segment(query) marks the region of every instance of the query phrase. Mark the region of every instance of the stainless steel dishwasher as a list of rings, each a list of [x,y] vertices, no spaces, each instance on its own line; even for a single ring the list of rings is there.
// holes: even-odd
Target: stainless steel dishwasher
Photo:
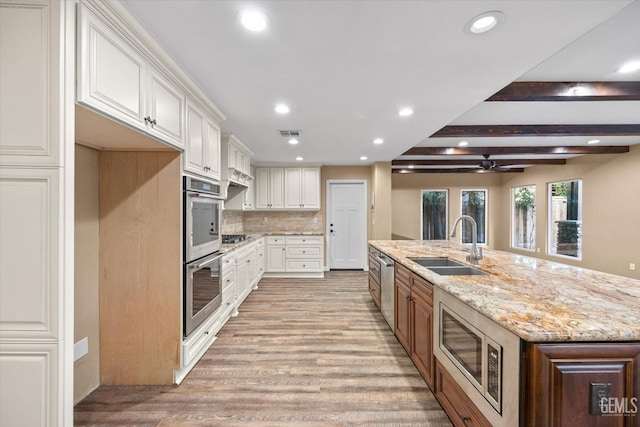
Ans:
[[[392,331],[395,332],[394,321],[395,308],[394,301],[394,267],[395,263],[394,260],[381,253],[378,258],[379,258],[381,265],[381,273],[380,277],[381,287],[381,297],[380,301],[381,307],[381,311]]]

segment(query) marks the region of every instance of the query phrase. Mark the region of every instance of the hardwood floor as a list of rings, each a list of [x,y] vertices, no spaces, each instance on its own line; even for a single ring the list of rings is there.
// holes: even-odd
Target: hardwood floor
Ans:
[[[366,272],[327,272],[325,279],[263,279],[240,308],[240,315],[230,320],[219,333],[216,341],[180,386],[162,386],[100,387],[75,407],[75,425],[140,425],[159,426],[182,425],[259,426],[451,426],[446,415],[375,307],[368,292]]]

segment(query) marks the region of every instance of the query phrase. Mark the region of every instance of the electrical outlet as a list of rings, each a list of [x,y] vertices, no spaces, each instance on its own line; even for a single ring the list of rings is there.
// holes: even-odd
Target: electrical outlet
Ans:
[[[602,415],[602,407],[601,403],[603,399],[609,399],[611,392],[611,383],[590,383],[590,408],[589,412],[593,415]]]
[[[313,218],[313,223],[316,224],[317,224],[318,220],[318,218],[316,217]]]
[[[264,223],[267,223],[268,221],[268,217],[264,217],[263,220]]]
[[[631,271],[635,271],[636,268],[635,263],[630,263],[629,266],[629,270]]]

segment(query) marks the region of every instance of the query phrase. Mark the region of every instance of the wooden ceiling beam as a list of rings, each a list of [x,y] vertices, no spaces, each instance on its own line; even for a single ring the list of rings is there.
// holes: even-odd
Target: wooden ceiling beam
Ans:
[[[480,168],[475,169],[473,168],[440,168],[436,169],[392,169],[392,173],[403,174],[428,173],[519,173],[524,172],[524,168],[514,168],[502,169],[498,170],[494,169],[485,170]]]
[[[483,158],[475,160],[464,160],[446,159],[440,160],[430,159],[402,160],[392,160],[392,166],[406,166],[410,165],[419,166],[455,165],[479,165]],[[562,165],[566,164],[566,159],[490,159],[501,166],[514,165],[538,165],[542,164],[553,165]]]
[[[552,147],[536,146],[510,146],[488,147],[413,147],[406,151],[403,155],[414,155],[418,156],[435,155],[482,155],[486,154],[493,155],[524,155],[528,154],[553,155],[565,155],[602,154],[619,154],[629,152],[629,146],[603,146],[594,145],[590,146],[556,146]]]
[[[553,136],[557,137],[570,136],[582,136],[586,137],[599,136],[640,136],[640,124],[556,124],[552,125],[458,125],[446,126],[432,135],[431,138],[463,138],[486,137],[498,138],[501,137],[532,137]]]
[[[640,81],[616,81],[614,82],[514,82],[504,88],[485,101],[540,101],[544,102],[569,101],[640,101]]]

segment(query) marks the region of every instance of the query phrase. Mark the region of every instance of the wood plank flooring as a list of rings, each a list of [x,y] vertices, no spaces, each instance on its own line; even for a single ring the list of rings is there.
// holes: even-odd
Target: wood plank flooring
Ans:
[[[75,425],[123,425],[168,426],[178,425],[241,426],[451,426],[447,417],[374,305],[367,290],[367,274],[363,272],[327,272],[325,279],[263,279],[240,308],[240,315],[230,320],[219,333],[216,341],[180,386],[102,386],[75,407]]]

